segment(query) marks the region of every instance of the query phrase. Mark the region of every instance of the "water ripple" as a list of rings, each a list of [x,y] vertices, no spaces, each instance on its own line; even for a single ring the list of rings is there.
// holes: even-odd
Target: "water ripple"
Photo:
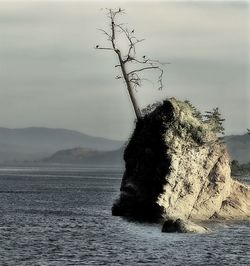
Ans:
[[[50,169],[42,169],[49,175],[40,179],[36,177],[27,176],[23,168],[19,177],[16,172],[13,176],[6,169],[5,171],[8,176],[0,175],[0,257],[1,265],[19,266],[50,265],[54,266],[71,265],[151,265],[221,265],[249,265],[250,259],[249,247],[250,243],[249,222],[212,224],[213,232],[205,235],[175,234],[162,234],[160,226],[156,224],[146,224],[132,223],[118,217],[112,217],[110,213],[112,202],[119,192],[121,170],[109,172],[113,179],[109,179],[109,173],[108,169],[81,171],[77,169],[79,178],[72,179],[60,174],[60,169],[52,170],[53,178],[50,178]],[[71,172],[67,169],[69,176],[75,173],[75,169]],[[94,180],[90,178],[90,174],[95,176]]]

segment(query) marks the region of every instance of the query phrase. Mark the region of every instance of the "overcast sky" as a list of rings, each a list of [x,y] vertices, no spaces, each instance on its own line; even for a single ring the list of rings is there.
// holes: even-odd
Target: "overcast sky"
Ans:
[[[113,67],[116,63],[115,55],[108,51],[94,50],[96,44],[105,45],[105,37],[97,28],[107,28],[108,22],[101,8],[118,7],[125,8],[127,14],[121,18],[129,28],[134,29],[137,37],[147,39],[138,48],[138,53],[147,55],[164,62],[172,62],[164,70],[164,89],[159,91],[147,82],[136,94],[141,107],[167,97],[175,97],[179,99],[188,99],[196,106],[203,111],[218,107],[226,121],[225,126],[227,134],[245,133],[250,126],[249,49],[249,2],[216,2],[188,1],[184,2],[168,1],[113,2],[101,1],[97,2],[73,1],[41,1],[0,1],[0,126],[14,128],[18,127],[39,126],[77,130],[84,133],[116,139],[126,139],[130,134],[134,126],[134,113],[122,80],[114,80],[117,70]]]

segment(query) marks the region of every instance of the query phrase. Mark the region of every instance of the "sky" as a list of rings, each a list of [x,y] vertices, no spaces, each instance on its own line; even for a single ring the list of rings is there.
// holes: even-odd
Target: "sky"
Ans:
[[[219,2],[215,1],[110,1],[15,1],[9,0],[0,2],[0,127],[17,128],[35,126],[72,129],[91,135],[121,140],[125,140],[130,136],[134,126],[135,116],[123,81],[114,79],[119,70],[114,67],[117,63],[116,56],[112,52],[93,49],[96,44],[107,45],[106,37],[97,29],[108,29],[108,20],[105,14],[105,8],[125,8],[126,14],[120,18],[127,27],[135,30],[136,37],[146,39],[137,48],[138,55],[147,55],[148,57],[171,63],[165,67],[163,79],[164,87],[160,92],[155,84],[145,83],[135,94],[141,108],[156,101],[171,97],[183,100],[189,100],[203,112],[218,106],[225,120],[226,134],[243,134],[250,125],[250,82],[249,75],[250,57],[249,53],[250,41],[250,2],[232,1]],[[153,83],[155,77],[150,75]]]

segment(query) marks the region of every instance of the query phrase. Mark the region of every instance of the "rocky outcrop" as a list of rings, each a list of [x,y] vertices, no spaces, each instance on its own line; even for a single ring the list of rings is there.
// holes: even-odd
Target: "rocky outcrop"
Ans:
[[[190,221],[186,220],[179,219],[175,220],[170,219],[165,221],[162,228],[162,232],[167,233],[205,233],[209,232],[209,229],[205,227],[198,225]]]
[[[121,186],[120,198],[114,203],[112,210],[113,215],[119,215],[141,220],[155,221],[162,218],[166,220],[173,219],[206,220],[214,218],[239,219],[250,219],[250,188],[232,179],[230,171],[229,157],[225,147],[214,133],[214,126],[211,122],[203,121],[199,114],[191,104],[171,98],[167,100],[160,106],[137,122],[136,127],[124,153],[124,158],[126,167]]]

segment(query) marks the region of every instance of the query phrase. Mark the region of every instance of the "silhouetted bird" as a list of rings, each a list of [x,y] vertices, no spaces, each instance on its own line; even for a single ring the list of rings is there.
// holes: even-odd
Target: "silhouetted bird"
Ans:
[[[143,58],[145,59],[146,57],[144,54]]]
[[[134,33],[134,29],[130,32],[133,33]]]
[[[96,48],[99,48],[99,45],[96,45]]]

